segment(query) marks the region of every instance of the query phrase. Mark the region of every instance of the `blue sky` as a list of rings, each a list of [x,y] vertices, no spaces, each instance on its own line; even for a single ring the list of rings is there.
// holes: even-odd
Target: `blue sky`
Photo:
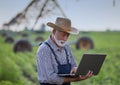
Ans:
[[[72,23],[72,25],[80,30],[84,30],[88,31],[90,30],[99,31],[103,31],[107,29],[116,30],[120,30],[120,0],[116,0],[116,4],[117,5],[113,6],[113,0],[58,0],[59,3],[61,7],[67,16],[67,17],[71,19]],[[24,8],[31,0],[1,0],[0,5],[0,25],[4,23],[5,22],[7,22],[19,12],[21,12]],[[56,18],[56,17],[50,21],[55,22],[55,18]]]

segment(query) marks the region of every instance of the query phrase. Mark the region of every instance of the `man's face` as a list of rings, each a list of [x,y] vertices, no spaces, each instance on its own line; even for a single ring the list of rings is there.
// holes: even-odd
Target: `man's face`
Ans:
[[[62,31],[56,30],[56,32],[58,40],[68,41],[67,40],[69,36],[69,33],[64,32]]]
[[[67,40],[69,36],[69,33],[63,32],[64,31],[55,30],[54,35],[54,39],[57,45],[61,47],[63,47],[66,43]]]

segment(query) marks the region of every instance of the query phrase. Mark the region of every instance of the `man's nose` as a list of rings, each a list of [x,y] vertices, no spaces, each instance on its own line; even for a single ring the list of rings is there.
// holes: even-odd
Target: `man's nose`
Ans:
[[[68,38],[68,36],[66,34],[64,37],[65,42]]]

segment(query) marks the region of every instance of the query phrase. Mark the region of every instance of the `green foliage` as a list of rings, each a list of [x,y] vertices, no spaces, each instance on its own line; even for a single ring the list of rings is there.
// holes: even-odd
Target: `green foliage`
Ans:
[[[13,83],[9,81],[2,81],[1,80],[0,85],[13,85]],[[15,84],[14,83],[14,85],[15,85]]]
[[[3,58],[5,59],[1,59],[0,61],[1,65],[0,63],[1,67],[0,65],[1,69],[1,73],[0,80],[2,79],[5,80],[9,80],[13,82],[17,82],[19,80],[19,76],[20,72],[19,68],[10,58],[6,57]]]
[[[117,85],[120,83],[119,79],[120,75],[119,73],[120,69],[120,61],[119,63],[120,57],[120,47],[119,42],[120,44],[120,37],[119,39],[120,33],[120,32],[82,32],[78,35],[72,35],[70,36],[68,41],[70,42],[75,41],[73,42],[77,41],[78,38],[84,36],[89,36],[93,40],[95,48],[92,50],[86,50],[88,51],[82,50],[76,50],[75,45],[75,44],[70,45],[73,55],[74,55],[77,62],[77,64],[80,60],[83,53],[106,53],[107,55],[107,57],[105,61],[99,74],[100,75],[98,75],[86,80],[78,82],[73,82],[72,85]],[[16,54],[13,51],[13,45],[15,44],[8,44],[4,42],[4,37],[1,37],[0,35],[0,85],[38,85],[37,74],[36,53],[38,46],[33,46],[33,51],[31,52],[20,53],[20,52]],[[30,34],[29,32],[29,38],[31,43],[34,43],[35,38],[40,35],[45,39],[47,39],[50,34],[50,32],[40,34],[36,34],[31,32]],[[14,38],[16,40],[21,39],[21,34],[23,33],[12,33],[15,35]]]

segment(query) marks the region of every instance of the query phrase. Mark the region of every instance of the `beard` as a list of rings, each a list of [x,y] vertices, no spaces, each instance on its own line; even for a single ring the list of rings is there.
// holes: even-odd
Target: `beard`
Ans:
[[[54,39],[55,41],[58,46],[62,47],[66,45],[66,41],[62,40],[60,40],[57,38],[57,34],[55,32]]]

